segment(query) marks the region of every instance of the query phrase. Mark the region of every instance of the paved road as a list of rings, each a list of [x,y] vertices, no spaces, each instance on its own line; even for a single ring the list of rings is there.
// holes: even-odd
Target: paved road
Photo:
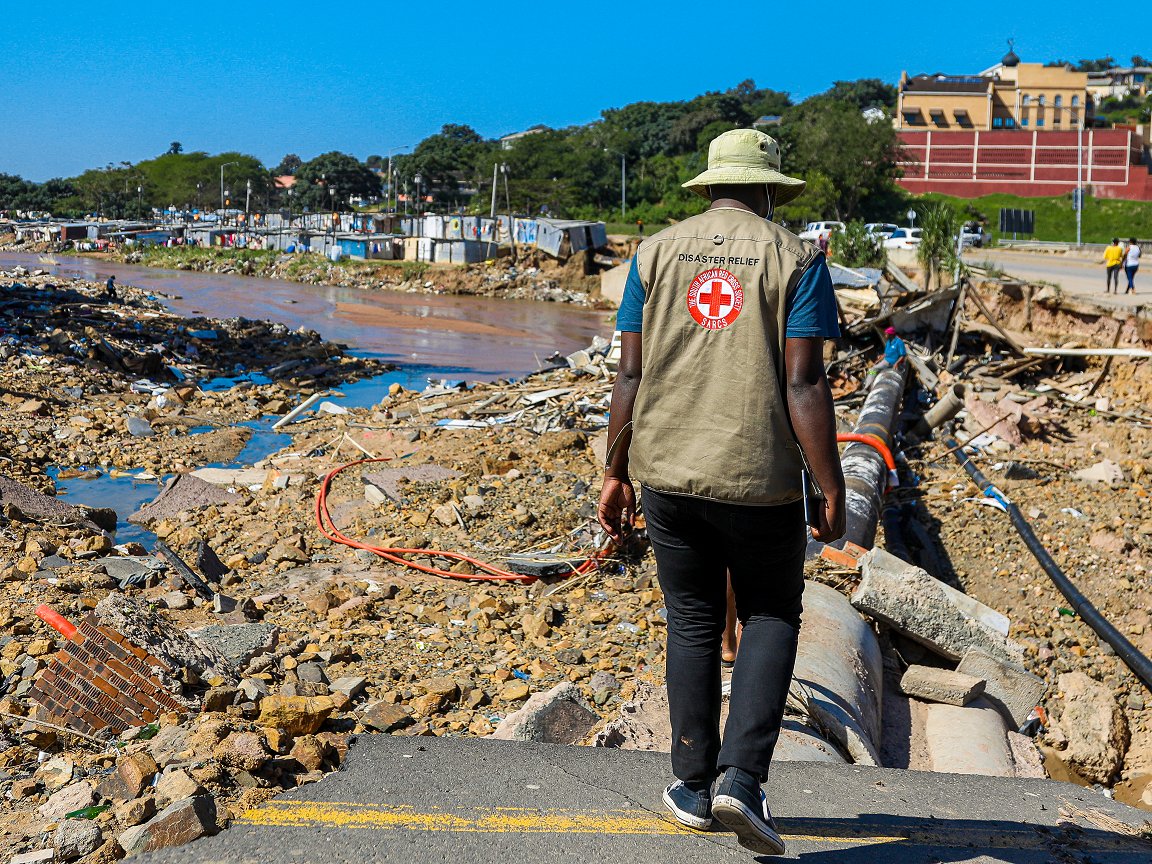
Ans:
[[[669,820],[660,801],[660,790],[668,780],[666,754],[477,740],[379,736],[362,736],[351,751],[344,771],[245,813],[229,831],[182,848],[140,857],[141,864],[267,864],[271,862],[400,862],[404,864],[550,864],[557,861],[585,864],[710,864],[752,860],[729,833],[692,831]],[[1152,843],[1103,829],[1078,816],[1079,825],[1058,826],[1062,814],[1095,810],[1136,826],[1148,815],[1078,787],[1047,781],[968,777],[816,763],[780,763],[774,768],[768,796],[792,857],[814,864],[923,864],[941,862],[1147,864],[1152,858]]]
[[[996,249],[972,249],[965,252],[965,259],[976,266],[989,261],[1008,274],[1027,281],[1043,281],[1059,285],[1067,295],[1079,300],[1115,308],[1134,311],[1140,307],[1152,307],[1152,267],[1144,268],[1137,274],[1135,294],[1104,294],[1105,274],[1103,265],[1091,258]],[[1125,276],[1121,273],[1121,291],[1126,284]]]

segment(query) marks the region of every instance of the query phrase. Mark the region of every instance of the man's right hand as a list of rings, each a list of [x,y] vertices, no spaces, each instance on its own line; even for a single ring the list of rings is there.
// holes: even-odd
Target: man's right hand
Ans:
[[[844,496],[840,494],[827,494],[825,505],[819,515],[819,528],[812,528],[813,539],[825,543],[830,543],[842,537],[845,531],[846,513]]]
[[[631,528],[635,525],[636,502],[635,490],[630,480],[609,476],[604,478],[597,514],[599,522],[609,536],[618,544],[622,542],[623,529],[625,525]]]

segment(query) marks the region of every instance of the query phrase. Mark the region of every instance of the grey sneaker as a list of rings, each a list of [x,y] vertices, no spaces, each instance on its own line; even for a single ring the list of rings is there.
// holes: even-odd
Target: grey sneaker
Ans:
[[[665,804],[680,823],[699,830],[708,830],[713,822],[711,808],[712,800],[708,784],[688,784],[683,781],[678,780],[665,789],[662,797]]]
[[[740,845],[758,854],[771,855],[781,855],[785,853],[785,844],[778,832],[767,805],[765,796],[756,777],[738,768],[729,767],[718,779],[712,797],[712,815],[726,827],[736,833]]]

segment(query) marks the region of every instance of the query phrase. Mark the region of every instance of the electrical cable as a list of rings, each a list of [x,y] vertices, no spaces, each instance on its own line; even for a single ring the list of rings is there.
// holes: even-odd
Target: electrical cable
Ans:
[[[336,526],[327,506],[327,496],[334,478],[347,469],[365,464],[393,461],[388,457],[362,459],[342,465],[330,471],[323,478],[314,503],[314,513],[319,531],[332,542],[367,551],[393,563],[432,575],[467,581],[518,582],[526,585],[538,580],[536,576],[508,571],[459,552],[452,551],[390,547],[378,547],[352,539],[341,532]],[[470,574],[453,572],[407,559],[403,555],[414,555],[437,556],[468,563],[481,572]],[[573,575],[582,575],[596,568],[607,550],[595,554],[573,568]]]
[[[1039,540],[1017,506],[1000,489],[990,482],[952,437],[945,437],[943,441],[983,494],[997,503],[1004,509],[1026,546],[1081,619],[1104,641],[1111,647],[1148,690],[1152,692],[1152,661],[1122,635],[1067,577]]]

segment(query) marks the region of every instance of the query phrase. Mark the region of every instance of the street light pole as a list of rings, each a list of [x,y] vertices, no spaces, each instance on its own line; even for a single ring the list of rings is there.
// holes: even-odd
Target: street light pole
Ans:
[[[225,196],[226,198],[224,187],[224,168],[230,166],[240,164],[234,160],[230,162],[222,163],[220,167],[220,189],[221,195],[220,197],[221,205],[222,212],[224,208]]]
[[[386,201],[386,211],[391,211],[391,202],[393,198],[393,191],[394,179],[392,171],[392,158],[393,154],[409,148],[410,145],[403,145],[393,148],[387,151],[388,161],[387,175],[388,179],[388,197]],[[398,199],[396,204],[398,208]]]
[[[250,178],[246,184],[246,194],[245,217],[245,226],[247,230],[250,230],[250,202],[252,190],[252,183]]]

